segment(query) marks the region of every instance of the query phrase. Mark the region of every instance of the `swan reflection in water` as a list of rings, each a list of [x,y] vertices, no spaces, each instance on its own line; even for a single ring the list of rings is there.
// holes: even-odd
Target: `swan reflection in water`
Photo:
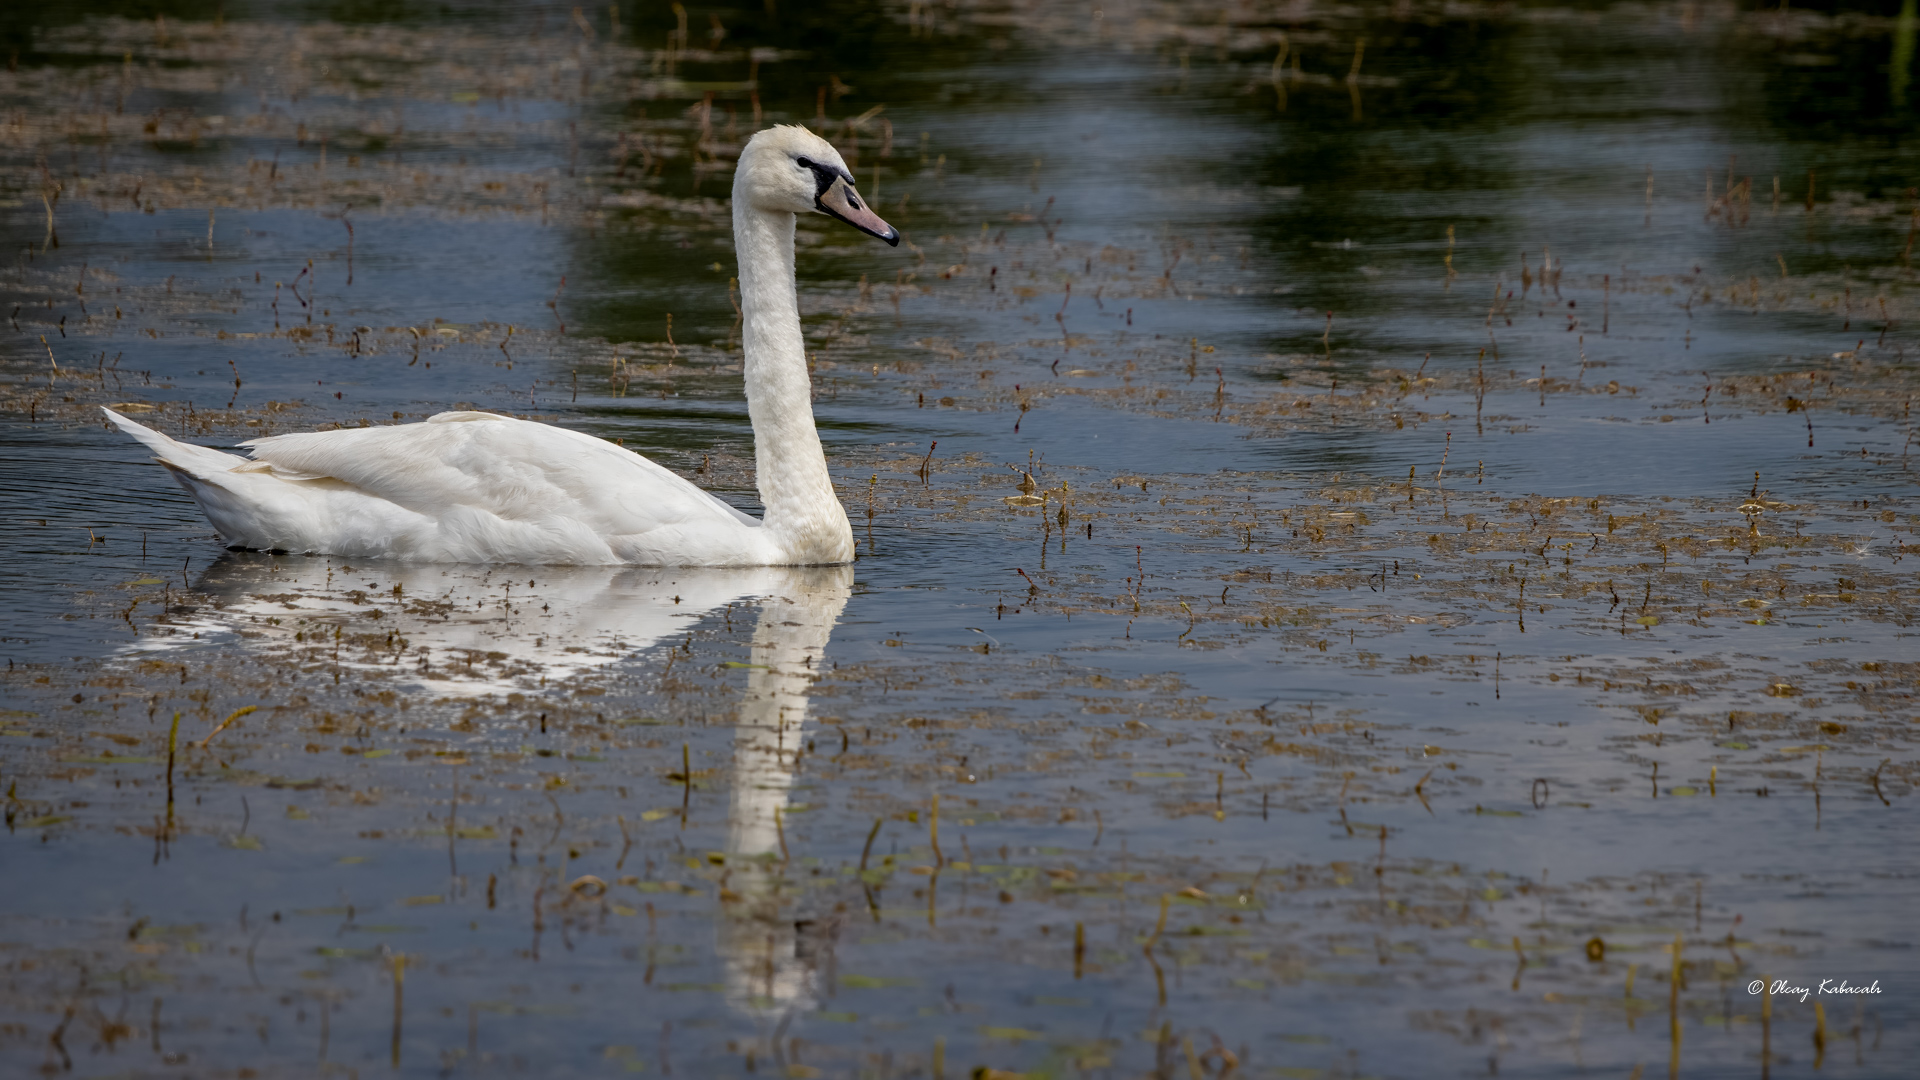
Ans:
[[[450,697],[526,692],[613,666],[658,643],[681,640],[695,622],[732,605],[758,608],[745,689],[736,713],[728,823],[728,888],[740,899],[724,904],[716,939],[731,1005],[757,1017],[811,1010],[819,1001],[813,936],[780,886],[781,828],[808,722],[808,696],[832,632],[852,592],[852,567],[719,569],[425,565],[311,556],[227,553],[198,582],[199,608],[175,614],[171,633],[143,638],[144,651],[167,650],[230,634],[266,649],[282,649],[323,670],[379,674]]]
[[[754,606],[761,597],[812,592],[815,581],[842,581],[842,603],[851,583],[847,567],[733,569],[416,564],[331,557],[228,552],[209,566],[196,585],[198,608],[176,608],[161,633],[145,635],[135,649],[166,652],[232,634],[267,649],[290,649],[299,660],[459,697],[530,690],[608,667],[662,642],[684,638],[696,621],[733,605]]]

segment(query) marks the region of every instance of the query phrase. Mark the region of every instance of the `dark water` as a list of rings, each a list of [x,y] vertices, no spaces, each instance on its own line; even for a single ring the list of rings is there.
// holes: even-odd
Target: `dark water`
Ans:
[[[1119,5],[687,10],[560,7],[23,7],[0,22],[15,67],[0,77],[4,412],[0,412],[6,824],[0,1051],[11,1069],[87,1075],[543,1075],[1026,1076],[1903,1075],[1914,1052],[1912,885],[1914,532],[1911,15],[1713,7],[1170,7]],[[224,552],[191,503],[91,410],[103,402],[209,446],[274,432],[494,408],[617,438],[753,509],[724,194],[757,103],[764,121],[812,122],[841,145],[902,247],[803,222],[800,284],[822,430],[862,553],[850,570],[741,572],[404,566]],[[1878,993],[1750,994],[1753,980]]]

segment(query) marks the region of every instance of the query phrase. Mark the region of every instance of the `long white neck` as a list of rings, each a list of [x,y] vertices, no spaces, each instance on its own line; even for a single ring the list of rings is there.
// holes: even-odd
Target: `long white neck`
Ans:
[[[818,564],[848,562],[855,556],[850,525],[832,486],[811,409],[811,389],[796,297],[793,213],[756,208],[737,190],[732,204],[742,303],[745,393],[755,438],[758,489],[764,509],[764,528],[772,530],[792,564]]]

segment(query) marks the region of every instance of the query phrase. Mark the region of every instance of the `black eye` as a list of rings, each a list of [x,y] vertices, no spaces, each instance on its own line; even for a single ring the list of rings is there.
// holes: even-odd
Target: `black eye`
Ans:
[[[809,159],[801,156],[797,161],[798,166],[804,169],[813,170],[818,167]]]

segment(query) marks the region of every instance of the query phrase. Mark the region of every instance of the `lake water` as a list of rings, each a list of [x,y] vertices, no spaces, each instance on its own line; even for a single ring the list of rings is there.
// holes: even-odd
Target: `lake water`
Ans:
[[[11,1072],[98,1076],[653,1075],[817,1077],[1904,1076],[1915,1053],[1915,613],[1914,456],[1915,16],[1714,6],[1000,4],[957,2],[727,9],[297,5],[23,6],[0,17],[0,307],[0,585],[0,782],[7,790],[0,939],[0,1058]],[[726,199],[739,143],[769,122],[806,122],[833,139],[904,242],[894,250],[823,219],[801,222],[800,291],[820,424],[861,552],[851,568],[752,571],[426,566],[225,551],[191,501],[96,406],[215,447],[274,432],[416,420],[452,407],[505,411],[619,440],[755,511]]]

